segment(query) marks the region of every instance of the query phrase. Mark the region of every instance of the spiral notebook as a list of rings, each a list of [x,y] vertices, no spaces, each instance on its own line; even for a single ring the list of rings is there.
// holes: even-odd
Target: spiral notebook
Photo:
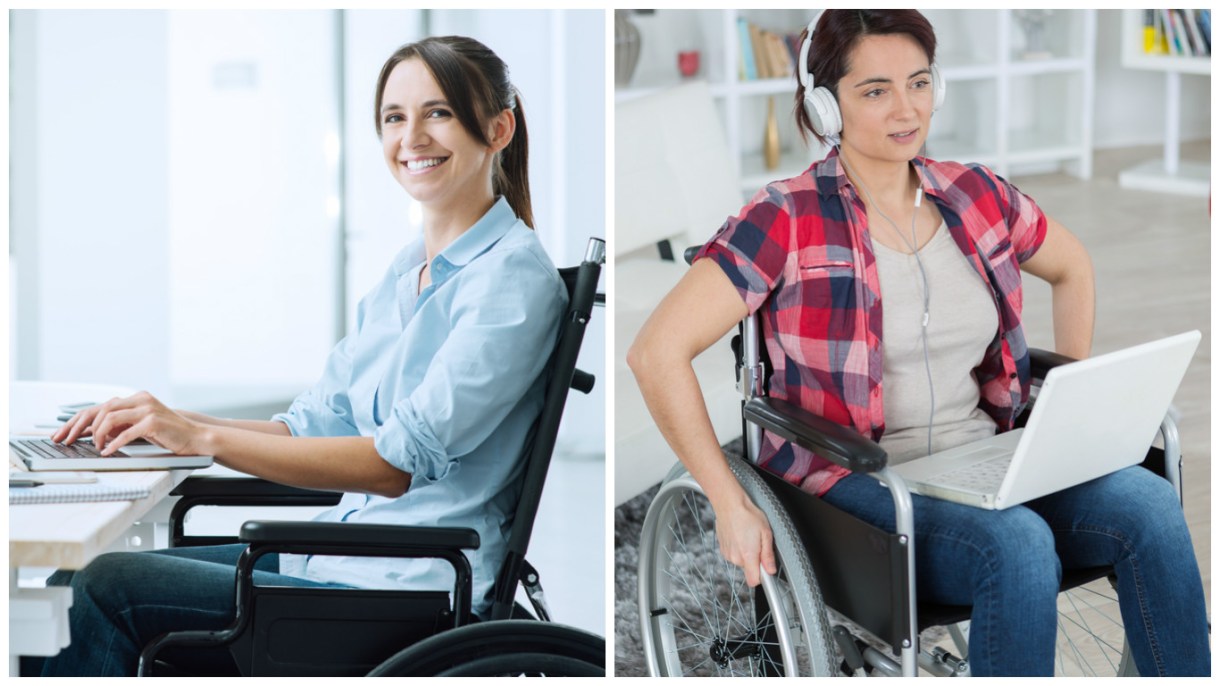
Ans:
[[[9,487],[9,505],[34,504],[50,504],[137,500],[148,498],[152,494],[147,487],[120,485],[100,483],[88,484],[49,484],[33,487]]]

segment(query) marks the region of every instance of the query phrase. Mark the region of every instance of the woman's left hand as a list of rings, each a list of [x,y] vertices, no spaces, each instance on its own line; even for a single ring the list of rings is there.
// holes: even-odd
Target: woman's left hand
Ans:
[[[205,427],[173,411],[147,392],[141,392],[126,398],[115,398],[79,412],[52,436],[53,440],[70,444],[83,435],[92,434],[95,448],[107,456],[135,440],[142,438],[176,454],[203,454],[197,449]]]

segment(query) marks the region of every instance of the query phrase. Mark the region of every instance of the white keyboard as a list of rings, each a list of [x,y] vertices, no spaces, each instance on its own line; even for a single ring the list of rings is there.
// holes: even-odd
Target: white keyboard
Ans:
[[[1006,475],[1013,456],[1011,453],[975,463],[955,470],[936,475],[926,481],[930,484],[957,487],[987,493],[993,493],[998,491]]]

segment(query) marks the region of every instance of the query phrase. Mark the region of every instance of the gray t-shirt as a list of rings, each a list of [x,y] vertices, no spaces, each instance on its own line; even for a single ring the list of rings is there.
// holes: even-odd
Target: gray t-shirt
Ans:
[[[928,281],[929,303],[928,310],[927,353],[935,399],[935,413],[932,419],[932,452],[936,452],[995,434],[996,425],[978,406],[981,391],[973,374],[998,330],[998,315],[992,291],[986,286],[954,242],[944,222],[919,252]],[[898,252],[874,241],[882,298],[883,401],[886,430],[879,443],[890,456],[890,464],[897,464],[928,454],[928,428],[932,402],[921,329],[924,311],[924,284],[915,255]]]

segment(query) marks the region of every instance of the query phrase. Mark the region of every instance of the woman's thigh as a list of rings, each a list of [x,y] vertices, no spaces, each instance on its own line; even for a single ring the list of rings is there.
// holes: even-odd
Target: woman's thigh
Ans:
[[[1152,543],[1190,547],[1189,536],[1178,496],[1167,480],[1141,467],[1131,467],[1030,502],[1027,506],[1047,521],[1056,538],[1057,551],[1067,569],[1114,565],[1134,547]]]
[[[1027,508],[1017,507],[999,511],[986,510],[913,494],[912,501],[916,541],[916,568],[917,590],[921,599],[946,604],[973,604],[979,585],[1001,576],[1048,593],[1058,586],[1061,570],[1054,552],[1054,541],[1050,530],[1043,519]],[[823,496],[824,500],[883,530],[895,532],[895,509],[890,491],[868,475],[853,474],[841,480]]]

